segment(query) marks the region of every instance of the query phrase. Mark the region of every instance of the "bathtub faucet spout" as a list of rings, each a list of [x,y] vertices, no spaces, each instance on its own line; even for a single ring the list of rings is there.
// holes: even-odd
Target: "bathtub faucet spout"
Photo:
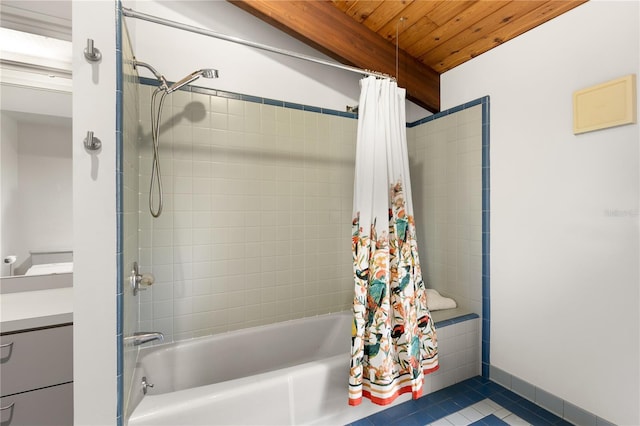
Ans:
[[[131,344],[131,343],[136,346],[153,341],[158,340],[163,343],[164,337],[162,333],[158,332],[134,332],[132,336],[128,336],[124,338],[124,345]]]

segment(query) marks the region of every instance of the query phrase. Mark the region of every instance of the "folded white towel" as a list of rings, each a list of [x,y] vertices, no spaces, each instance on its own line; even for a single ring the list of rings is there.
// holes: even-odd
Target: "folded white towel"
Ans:
[[[427,297],[427,305],[429,310],[432,311],[448,309],[452,309],[457,307],[455,300],[440,295],[438,291],[434,289],[426,289]]]
[[[58,274],[65,273],[69,273],[73,272],[73,262],[64,262],[60,263],[40,264],[31,266],[26,272],[25,275],[31,276],[32,275]]]

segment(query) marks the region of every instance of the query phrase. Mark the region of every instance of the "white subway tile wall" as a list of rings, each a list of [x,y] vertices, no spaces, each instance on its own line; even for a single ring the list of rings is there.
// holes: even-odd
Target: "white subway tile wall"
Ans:
[[[153,87],[141,85],[140,89],[139,258],[142,270],[155,274],[156,282],[150,290],[141,293],[140,328],[164,332],[167,340],[180,340],[242,328],[348,309],[352,304],[351,218],[357,121],[353,119],[179,90],[166,98],[160,133],[160,160],[164,190],[164,211],[158,219],[151,218],[148,208],[148,194],[151,171],[150,100]]]
[[[129,284],[129,277],[133,261],[137,261],[139,242],[138,230],[139,192],[138,184],[139,166],[139,151],[138,140],[139,118],[139,89],[137,73],[131,65],[133,56],[128,34],[123,24],[122,39],[123,81],[123,139],[122,162],[123,173],[122,204],[123,271],[123,336],[129,336],[138,330],[139,315],[138,300],[134,297]],[[123,372],[123,390],[124,414],[128,416],[129,410],[128,404],[132,385],[132,380],[137,354],[137,347],[124,347]]]
[[[460,308],[480,314],[482,310],[482,172],[482,113],[481,104],[452,114],[446,115],[408,129],[407,135],[412,185],[413,198],[418,241],[424,278],[428,287],[436,289],[445,296],[454,298]]]

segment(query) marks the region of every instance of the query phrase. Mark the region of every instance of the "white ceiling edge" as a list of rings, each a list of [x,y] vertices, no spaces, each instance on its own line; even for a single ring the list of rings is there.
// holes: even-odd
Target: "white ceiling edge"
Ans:
[[[11,29],[63,40],[71,41],[71,1],[19,1],[3,0],[0,4],[0,26]]]
[[[71,68],[65,59],[59,62],[50,59],[8,56],[10,52],[4,50],[0,62],[0,110],[22,121],[45,120],[42,116],[48,116],[51,120],[69,121],[72,116],[72,92]],[[71,0],[28,1],[20,0],[0,0],[0,27],[60,40],[71,41]],[[59,120],[64,118],[69,120]]]
[[[60,70],[28,65],[29,64],[19,64],[15,66],[9,63],[0,62],[0,84],[7,86],[32,87],[37,89],[71,93],[72,89],[72,82],[71,75]]]
[[[61,69],[71,73],[72,67],[72,43],[67,41],[21,31],[0,27],[0,36],[3,41],[3,47],[0,51],[0,60],[18,63],[32,64],[44,67]]]

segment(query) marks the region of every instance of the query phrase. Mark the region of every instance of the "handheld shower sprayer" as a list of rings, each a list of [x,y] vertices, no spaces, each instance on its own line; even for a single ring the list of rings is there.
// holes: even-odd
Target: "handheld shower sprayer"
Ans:
[[[195,71],[170,86],[164,76],[158,72],[155,68],[148,64],[140,61],[134,58],[133,61],[133,66],[135,70],[138,67],[143,67],[151,71],[160,84],[159,88],[169,94],[192,82],[202,76],[209,79],[214,78],[218,78],[218,70],[206,68]]]
[[[185,77],[172,85],[167,89],[167,93],[171,93],[192,82],[201,76],[205,78],[218,78],[218,71],[214,69],[202,69],[194,72]]]
[[[172,93],[202,76],[205,78],[218,78],[218,71],[215,69],[200,69],[188,75],[170,86],[164,76],[149,64],[139,61],[134,58],[133,63],[134,70],[138,67],[143,67],[151,71],[160,84],[154,91],[151,98],[151,125],[153,156],[151,179],[149,193],[149,208],[150,212],[153,217],[159,217],[163,208],[163,194],[159,155],[159,131],[163,105],[165,96]],[[154,208],[154,187],[157,187],[158,201],[157,208]],[[158,107],[156,109],[156,96],[160,94]]]

